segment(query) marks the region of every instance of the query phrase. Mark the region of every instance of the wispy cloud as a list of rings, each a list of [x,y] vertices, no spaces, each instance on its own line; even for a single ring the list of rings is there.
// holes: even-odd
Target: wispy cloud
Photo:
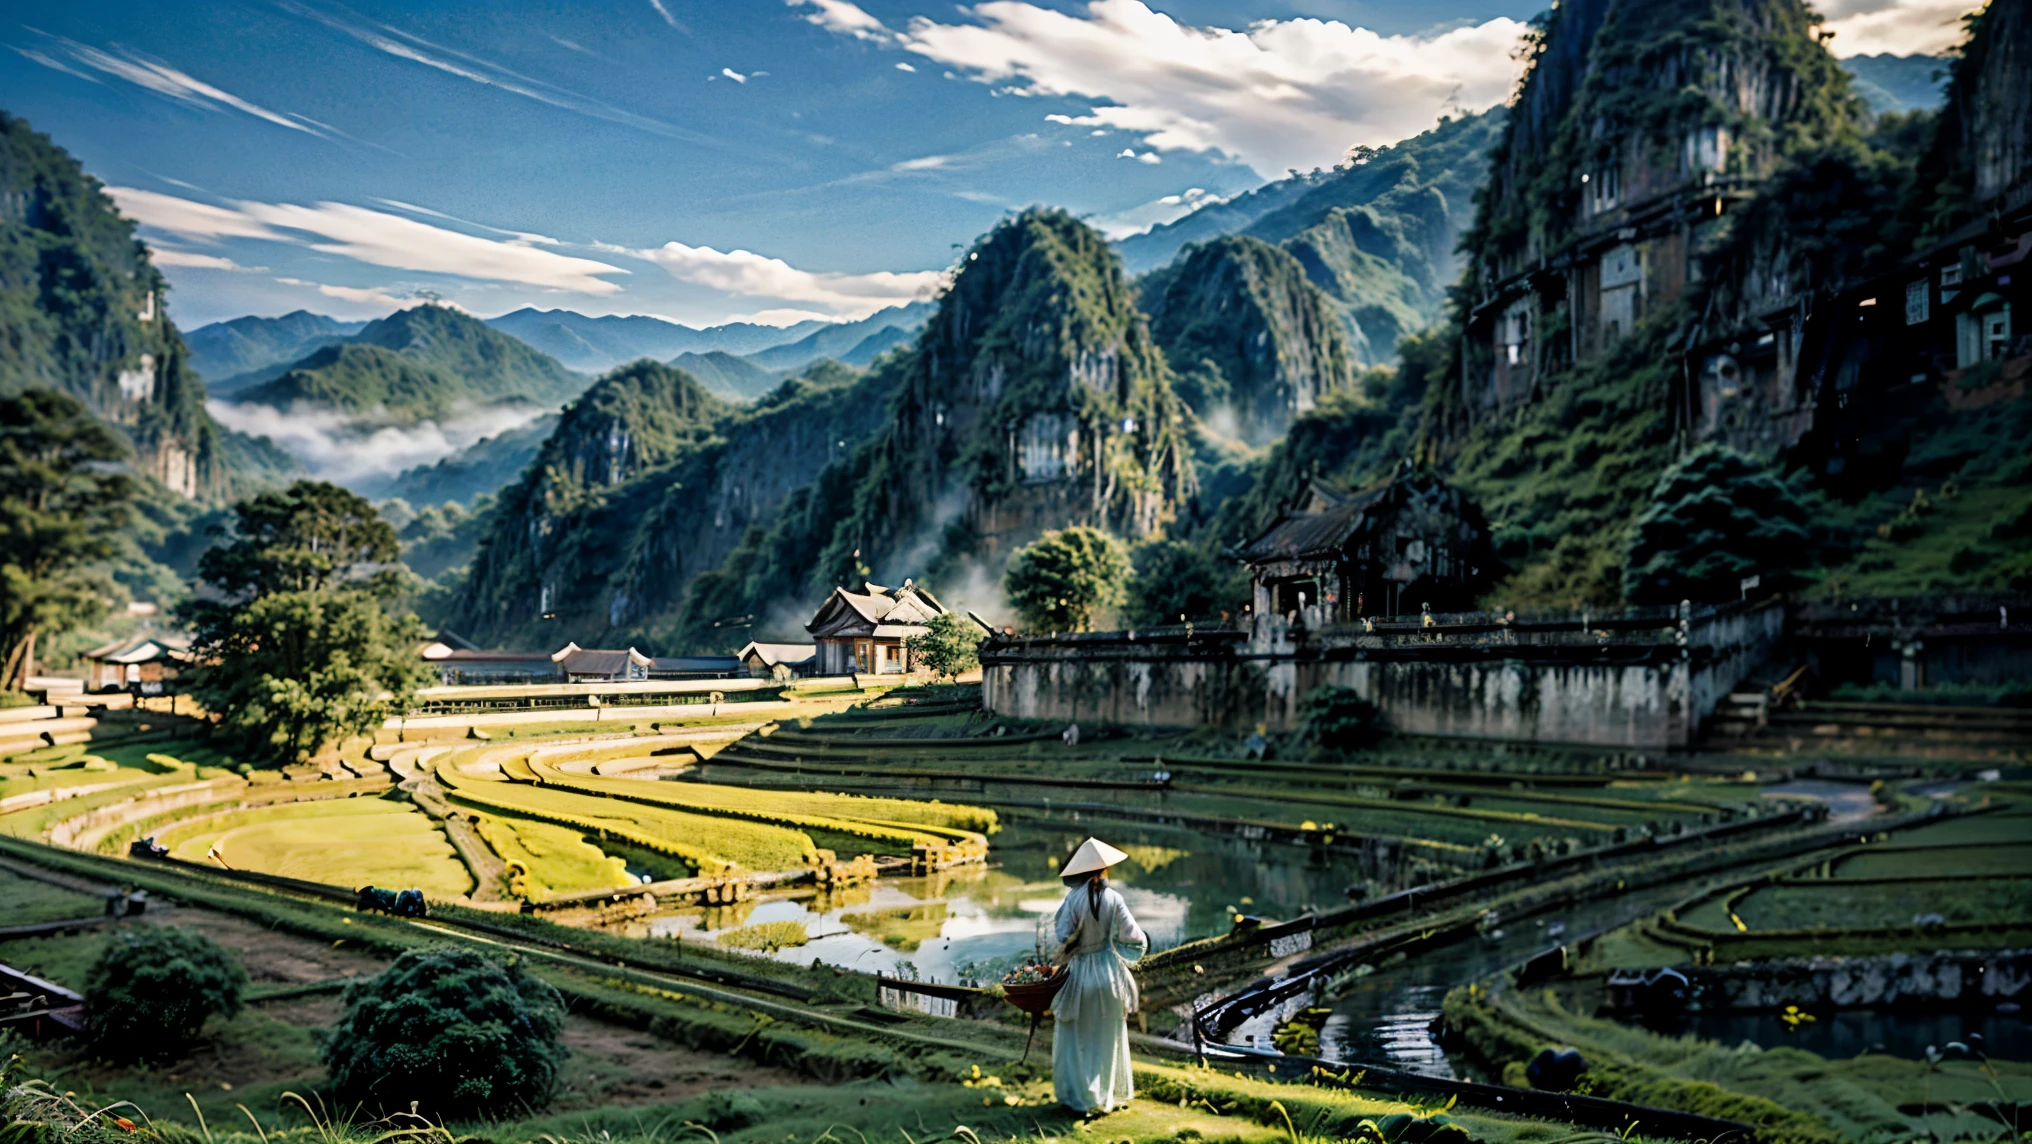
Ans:
[[[206,406],[214,417],[229,428],[252,435],[265,436],[305,464],[317,476],[344,484],[394,474],[417,465],[431,464],[482,439],[524,425],[545,413],[533,406],[491,406],[464,410],[442,422],[426,421],[409,427],[373,426],[342,413],[300,406],[283,411],[269,406],[212,399]]]
[[[277,0],[284,10],[334,29],[384,53],[450,75],[580,115],[611,122],[658,135],[708,145],[723,146],[720,141],[535,78],[471,54],[447,47],[384,24],[369,24],[321,10],[296,0]]]
[[[745,84],[749,78],[746,74],[739,73],[728,67],[723,67],[721,73],[725,77],[741,84]]]
[[[188,239],[254,238],[308,245],[311,249],[375,266],[518,284],[598,296],[617,293],[620,286],[604,278],[629,271],[602,261],[563,254],[543,247],[544,236],[520,236],[508,242],[469,234],[395,214],[342,203],[323,202],[307,205],[237,201],[221,207],[134,188],[108,188],[123,210],[146,226]]]
[[[689,37],[692,33],[690,28],[676,19],[661,0],[649,0],[650,5],[669,27]]]
[[[421,305],[426,299],[405,294],[399,295],[380,287],[352,287],[322,283],[293,277],[278,277],[274,280],[285,285],[315,289],[324,296],[385,312]]]
[[[104,85],[102,81],[95,76],[72,67],[42,52],[13,45],[12,50],[33,62],[45,67],[91,83]]]
[[[227,257],[160,247],[150,250],[151,261],[158,267],[175,267],[189,269],[207,269],[240,272],[265,272],[268,268],[244,266]]]
[[[196,78],[183,71],[116,45],[112,53],[44,32],[51,44],[81,66],[126,82],[188,107],[217,112],[236,111],[297,132],[320,136],[326,133],[296,117],[276,112]],[[88,80],[94,78],[41,52],[16,48],[17,52],[39,64]]]
[[[943,271],[848,273],[807,271],[779,259],[740,249],[727,252],[673,241],[657,248],[643,250],[607,249],[641,258],[663,267],[673,278],[740,296],[819,304],[829,307],[837,317],[860,318],[890,306],[930,297],[946,283]]]
[[[1138,0],[1092,0],[1082,11],[1066,12],[1019,0],[992,0],[962,10],[978,22],[949,24],[919,16],[898,32],[845,0],[802,0],[809,21],[844,35],[895,44],[1009,95],[1092,99],[1088,115],[1053,117],[1062,124],[1137,133],[1150,151],[1210,152],[1240,159],[1265,176],[1334,163],[1350,145],[1391,143],[1424,129],[1447,109],[1493,107],[1512,92],[1522,63],[1512,53],[1526,26],[1505,17],[1428,34],[1387,36],[1340,22],[1310,19],[1260,20],[1241,30],[1186,25]]]
[[[847,0],[787,0],[789,7],[813,9],[801,14],[806,21],[833,32],[875,42],[892,42],[896,37],[879,20]]]

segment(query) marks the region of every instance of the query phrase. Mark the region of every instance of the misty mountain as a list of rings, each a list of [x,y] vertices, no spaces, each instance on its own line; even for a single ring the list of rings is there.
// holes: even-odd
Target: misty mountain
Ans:
[[[572,311],[524,309],[487,320],[488,325],[512,335],[571,368],[594,374],[643,358],[664,361],[683,353],[724,352],[737,355],[750,353],[800,338],[830,324],[812,319],[785,328],[742,322],[698,329],[648,315],[589,317]]]
[[[364,320],[343,322],[302,309],[274,318],[248,316],[202,326],[185,334],[185,341],[191,352],[191,365],[207,383],[207,392],[216,397],[275,377],[290,364],[327,345],[334,344],[358,333],[367,324]]]
[[[720,397],[740,401],[755,399],[776,385],[784,375],[757,365],[751,359],[716,350],[705,353],[688,352],[673,358],[669,364],[691,374],[708,390]]]
[[[864,366],[881,352],[901,342],[921,327],[935,310],[933,303],[920,301],[885,309],[865,319],[822,326],[799,339],[744,355],[756,365],[769,370],[796,370],[820,359],[829,357],[850,365]]]
[[[519,478],[558,426],[559,414],[548,413],[518,427],[482,439],[430,465],[415,466],[391,477],[359,482],[356,490],[376,499],[398,497],[415,506],[439,505],[450,501],[468,505],[480,496],[494,493]]]
[[[1901,56],[1879,54],[1851,57],[1840,62],[1851,75],[1853,89],[1877,114],[1937,109],[1945,98],[1949,61],[1943,58],[1923,55]]]
[[[1153,270],[1189,247],[1231,232],[1280,246],[1297,258],[1308,279],[1334,301],[1347,329],[1357,364],[1390,361],[1400,339],[1435,322],[1461,266],[1454,250],[1474,210],[1474,192],[1485,178],[1489,153],[1501,133],[1506,113],[1501,109],[1446,119],[1435,128],[1393,146],[1369,151],[1331,172],[1295,176],[1116,244],[1127,266]],[[1236,221],[1244,224],[1231,231],[1219,228]]]
[[[565,369],[558,361],[458,310],[446,306],[426,305],[400,311],[371,323],[348,341],[325,346],[296,362],[276,378],[233,395],[232,401],[287,410],[303,404],[389,425],[408,425],[427,420],[440,420],[465,408],[510,400],[553,406],[583,391],[590,379]]]

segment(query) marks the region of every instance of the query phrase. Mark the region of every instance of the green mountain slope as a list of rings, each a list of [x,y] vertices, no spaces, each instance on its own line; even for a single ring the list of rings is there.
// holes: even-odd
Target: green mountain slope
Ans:
[[[465,406],[513,400],[551,406],[582,391],[588,380],[569,371],[552,358],[466,314],[446,306],[424,305],[401,311],[367,325],[349,341],[315,351],[272,380],[234,394],[232,400],[287,409],[299,403],[392,424],[442,418]]]
[[[129,438],[141,469],[185,497],[219,498],[248,483],[287,471],[291,463],[265,442],[225,432],[206,414],[204,385],[190,363],[190,351],[166,312],[167,288],[130,220],[121,216],[97,180],[86,174],[75,159],[20,119],[0,111],[0,393],[39,385],[70,392]]]
[[[749,400],[767,391],[780,381],[781,375],[757,365],[745,358],[716,350],[706,353],[685,353],[671,360],[670,364],[693,375],[712,392],[732,400]]]
[[[711,394],[693,377],[668,366],[643,361],[606,375],[566,411],[530,470],[501,494],[489,531],[447,620],[473,638],[499,645],[634,640],[677,605],[692,580],[718,566],[754,527],[768,522],[781,503],[883,422],[889,378],[859,378],[835,367],[786,382],[748,408],[734,407]]]
[[[1295,176],[1119,243],[1126,262],[1138,268],[1154,264],[1156,254],[1182,252],[1188,244],[1232,233],[1255,238],[1291,251],[1313,283],[1335,300],[1357,365],[1385,362],[1394,357],[1398,341],[1438,320],[1460,268],[1455,248],[1472,215],[1474,192],[1486,176],[1487,160],[1508,114],[1500,108],[1485,113],[1448,118],[1432,129],[1390,147],[1360,152],[1334,171]]]
[[[1296,416],[1314,408],[1325,394],[1350,387],[1355,383],[1352,347],[1331,301],[1307,279],[1304,268],[1290,253],[1252,237],[1228,237],[1188,248],[1174,265],[1146,276],[1139,284],[1138,302],[1150,318],[1152,332],[1176,375],[1178,393],[1205,422],[1258,447],[1284,434]]]
[[[282,369],[325,345],[334,344],[355,335],[367,324],[362,321],[340,322],[323,315],[300,310],[274,318],[248,316],[206,325],[186,333],[185,339],[192,353],[192,363],[213,395],[222,395],[270,379]]]

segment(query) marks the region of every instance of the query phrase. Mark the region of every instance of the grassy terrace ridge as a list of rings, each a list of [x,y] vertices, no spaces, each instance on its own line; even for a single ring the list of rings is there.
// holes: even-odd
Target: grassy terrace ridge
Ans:
[[[5,858],[90,880],[114,877],[190,907],[240,915],[275,930],[383,955],[444,940],[507,947],[529,959],[535,972],[565,993],[573,1011],[706,1051],[730,1054],[819,1081],[675,1104],[457,1125],[480,1140],[660,1140],[642,1126],[678,1117],[711,1126],[720,1139],[781,1140],[786,1129],[813,1136],[852,1124],[872,1142],[954,1137],[960,1123],[978,1140],[1035,1140],[1054,1131],[1076,1138],[1073,1122],[1053,1107],[1041,1069],[1012,1063],[1021,1039],[1013,1028],[885,1013],[878,1022],[866,1018],[872,979],[745,959],[712,959],[685,951],[683,969],[708,975],[730,960],[768,972],[778,991],[760,991],[726,973],[713,983],[616,962],[617,947],[634,952],[645,944],[559,927],[529,917],[476,915],[453,907],[425,923],[354,914],[333,903],[250,887],[204,871],[128,863],[11,841],[0,842]],[[1428,1097],[1405,1099],[1340,1083],[1320,1086],[1252,1070],[1250,1075],[1140,1059],[1136,1071],[1145,1097],[1105,1122],[1108,1138],[1144,1142],[1195,1139],[1321,1144],[1355,1133],[1361,1120],[1394,1116],[1456,1124],[1472,1138],[1498,1144],[1571,1140],[1572,1127],[1458,1106]],[[258,1134],[228,1128],[236,1093],[211,1091],[200,1102],[214,1128],[198,1133],[182,1107],[165,1103],[148,1110],[160,1139],[178,1144],[257,1144]],[[316,1136],[324,1144],[366,1144],[367,1133],[344,1129]],[[256,1107],[269,1134],[302,1120]],[[272,991],[277,998],[322,990],[311,986]],[[784,990],[803,994],[804,1002],[785,1001]],[[245,1024],[211,1031],[232,1036]]]

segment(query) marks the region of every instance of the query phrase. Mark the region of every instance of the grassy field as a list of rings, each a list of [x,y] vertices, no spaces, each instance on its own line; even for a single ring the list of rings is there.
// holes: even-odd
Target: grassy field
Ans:
[[[537,902],[556,895],[624,887],[635,882],[622,858],[608,854],[588,841],[581,830],[510,815],[479,815],[476,824],[483,839],[504,861],[520,865],[524,872],[517,887],[511,886],[511,892]]]
[[[9,926],[101,916],[104,908],[103,900],[38,880],[22,877],[5,870],[0,870],[0,915]],[[0,960],[5,960],[5,953],[0,951]]]
[[[431,896],[464,895],[471,887],[471,878],[440,830],[412,805],[385,799],[353,798],[245,809],[159,833],[158,842],[171,848],[172,857],[202,863],[215,844],[228,867],[351,887],[368,885],[421,889]]]
[[[1915,925],[1918,917],[1937,915],[1947,924],[1991,924],[2032,919],[2032,881],[2019,876],[2003,875],[1990,877],[1888,882],[1840,878],[1781,883],[1756,889],[1735,905],[1734,913],[1750,931],[1777,930],[1886,928]]]

